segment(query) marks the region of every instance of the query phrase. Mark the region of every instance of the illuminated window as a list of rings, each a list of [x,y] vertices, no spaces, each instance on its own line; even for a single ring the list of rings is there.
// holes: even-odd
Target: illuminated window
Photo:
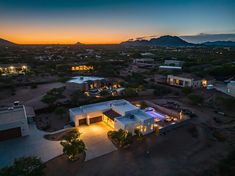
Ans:
[[[202,86],[205,87],[207,86],[207,80],[202,80]]]

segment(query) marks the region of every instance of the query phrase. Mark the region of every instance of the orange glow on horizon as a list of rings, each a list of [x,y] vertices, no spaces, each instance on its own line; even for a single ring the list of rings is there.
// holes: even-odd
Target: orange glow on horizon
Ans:
[[[149,34],[144,30],[137,31],[133,31],[122,29],[122,27],[114,27],[110,26],[106,27],[92,25],[94,26],[80,26],[76,25],[72,26],[67,26],[51,25],[41,24],[29,25],[25,23],[17,24],[7,23],[1,27],[1,31],[0,38],[8,40],[17,44],[74,44],[78,42],[85,44],[118,44],[131,38],[135,38],[141,36],[147,35],[151,35],[153,32]]]
[[[20,30],[12,30],[16,28],[11,27],[13,28],[8,28],[7,32],[4,33],[4,32],[0,34],[0,38],[2,38],[6,40],[8,40],[17,44],[74,44],[78,42],[82,43],[83,44],[118,44],[129,39],[131,35],[125,34],[120,34],[119,32],[110,30],[100,30],[102,29],[96,30],[94,29],[93,31],[84,29],[79,31],[62,30],[62,29],[57,30],[57,29],[42,30],[38,29],[23,29],[17,28]]]
[[[87,40],[84,38],[83,40],[67,39],[60,38],[56,39],[35,37],[36,38],[28,38],[28,37],[24,39],[23,37],[11,36],[6,36],[1,35],[0,38],[2,38],[11,42],[18,44],[74,44],[78,42],[82,43],[83,44],[118,44],[124,41],[129,39],[122,38],[118,39],[112,38],[104,39],[106,38],[100,39],[92,38],[94,39],[87,38]]]

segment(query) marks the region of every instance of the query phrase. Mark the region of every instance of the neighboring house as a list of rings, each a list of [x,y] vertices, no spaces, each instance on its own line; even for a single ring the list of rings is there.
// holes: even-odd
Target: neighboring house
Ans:
[[[146,53],[141,53],[141,56],[148,57],[154,57],[155,55],[155,54],[148,52],[144,52]]]
[[[176,66],[181,67],[182,66],[184,62],[183,61],[175,60],[165,60],[164,63],[164,65],[172,66]]]
[[[139,67],[153,67],[157,64],[155,64],[155,60],[151,58],[138,58],[140,59],[135,59],[134,58],[133,63]]]
[[[182,68],[183,67],[175,66],[169,66],[165,65],[167,66],[163,65],[165,66],[159,66],[159,70],[181,70]]]
[[[182,74],[177,76],[173,75],[168,75],[167,78],[167,82],[169,85],[181,87],[187,87],[198,88],[207,87],[207,85],[211,84],[215,81],[212,79],[202,79],[195,76],[193,76],[189,74]]]
[[[3,108],[0,109],[0,141],[22,136],[25,136],[29,134],[29,130],[26,112],[25,107],[22,105],[18,105],[20,106],[15,106],[11,107]]]
[[[85,124],[89,125],[89,124],[101,121],[105,122],[107,125],[116,130],[121,129],[127,130],[133,134],[135,129],[141,129],[139,130],[143,133],[141,134],[147,134],[152,132],[154,127],[154,118],[149,115],[132,104],[125,100],[111,100],[113,101],[109,101],[93,104],[82,106],[75,108],[73,108],[69,110],[70,116],[70,120],[75,123],[75,126],[77,126]]]
[[[78,89],[82,91],[88,91],[89,89],[100,88],[102,84],[102,80],[103,81],[106,79],[104,78],[92,76],[76,76],[71,79],[72,80],[67,81],[66,86],[69,90],[78,90]]]
[[[0,67],[0,74],[3,75],[11,75],[24,74],[29,71],[29,67],[25,64],[1,64]]]
[[[227,84],[227,89],[229,94],[235,97],[235,81],[231,81],[231,82]]]

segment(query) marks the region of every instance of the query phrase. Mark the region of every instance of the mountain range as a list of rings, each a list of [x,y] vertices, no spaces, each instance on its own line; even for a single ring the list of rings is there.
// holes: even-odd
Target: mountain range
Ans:
[[[171,47],[187,47],[206,46],[220,46],[235,47],[235,42],[233,41],[210,41],[198,44],[188,42],[182,39],[181,37],[166,35],[167,36],[162,36],[157,38],[153,38],[149,40],[141,39],[134,40],[130,40],[120,43],[121,45],[130,46],[152,46]],[[0,38],[0,46],[13,46],[18,45],[10,41],[3,39]],[[82,43],[78,42],[77,41],[76,45],[83,45]]]
[[[124,42],[120,43],[124,45],[135,46],[155,46],[172,47],[182,47],[195,46],[195,44],[186,42],[186,41],[176,36],[172,36],[166,35],[167,36],[162,36],[158,38],[153,38],[149,40],[131,40]]]
[[[3,39],[0,38],[0,46],[11,46],[16,45],[16,44],[7,40]]]
[[[122,45],[131,46],[152,46],[169,47],[187,47],[206,46],[235,46],[235,42],[231,41],[222,41],[206,42],[198,44],[190,43],[186,41],[179,37],[175,36],[165,35],[167,36],[162,36],[158,38],[153,38],[149,40],[140,39],[134,40],[129,40],[121,43]]]

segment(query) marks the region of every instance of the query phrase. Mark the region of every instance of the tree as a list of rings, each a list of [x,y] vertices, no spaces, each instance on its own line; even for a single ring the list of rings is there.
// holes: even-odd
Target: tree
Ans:
[[[41,159],[34,156],[30,156],[32,157],[22,157],[15,160],[13,165],[8,167],[2,168],[0,171],[0,175],[7,176],[41,176],[45,175],[43,170],[46,166],[42,163]]]
[[[49,105],[53,105],[57,100],[64,97],[63,94],[63,90],[64,92],[65,87],[60,87],[62,88],[55,88],[47,92],[46,95],[43,96],[41,100],[43,102]]]
[[[136,128],[134,131],[135,135],[139,138],[141,138],[143,135],[140,130],[141,129]]]
[[[192,88],[188,87],[184,87],[183,89],[182,87],[182,92],[186,95],[190,94],[191,92],[192,94]]]
[[[202,96],[193,94],[194,95],[190,95],[189,98],[191,100],[192,104],[196,104],[195,105],[203,103],[204,100]]]
[[[55,96],[51,95],[45,95],[43,96],[41,101],[49,105],[53,105],[57,99]]]
[[[55,113],[60,116],[61,119],[66,112],[66,108],[64,107],[58,107],[55,109]]]
[[[69,132],[65,135],[63,140],[59,143],[63,146],[63,153],[68,156],[69,160],[73,161],[77,159],[79,154],[83,153],[86,149],[85,143],[81,140],[79,139],[80,135],[80,133],[75,129]]]
[[[120,129],[117,131],[109,131],[108,134],[113,140],[117,141],[120,147],[123,147],[132,143],[132,133],[131,133],[126,130]]]

